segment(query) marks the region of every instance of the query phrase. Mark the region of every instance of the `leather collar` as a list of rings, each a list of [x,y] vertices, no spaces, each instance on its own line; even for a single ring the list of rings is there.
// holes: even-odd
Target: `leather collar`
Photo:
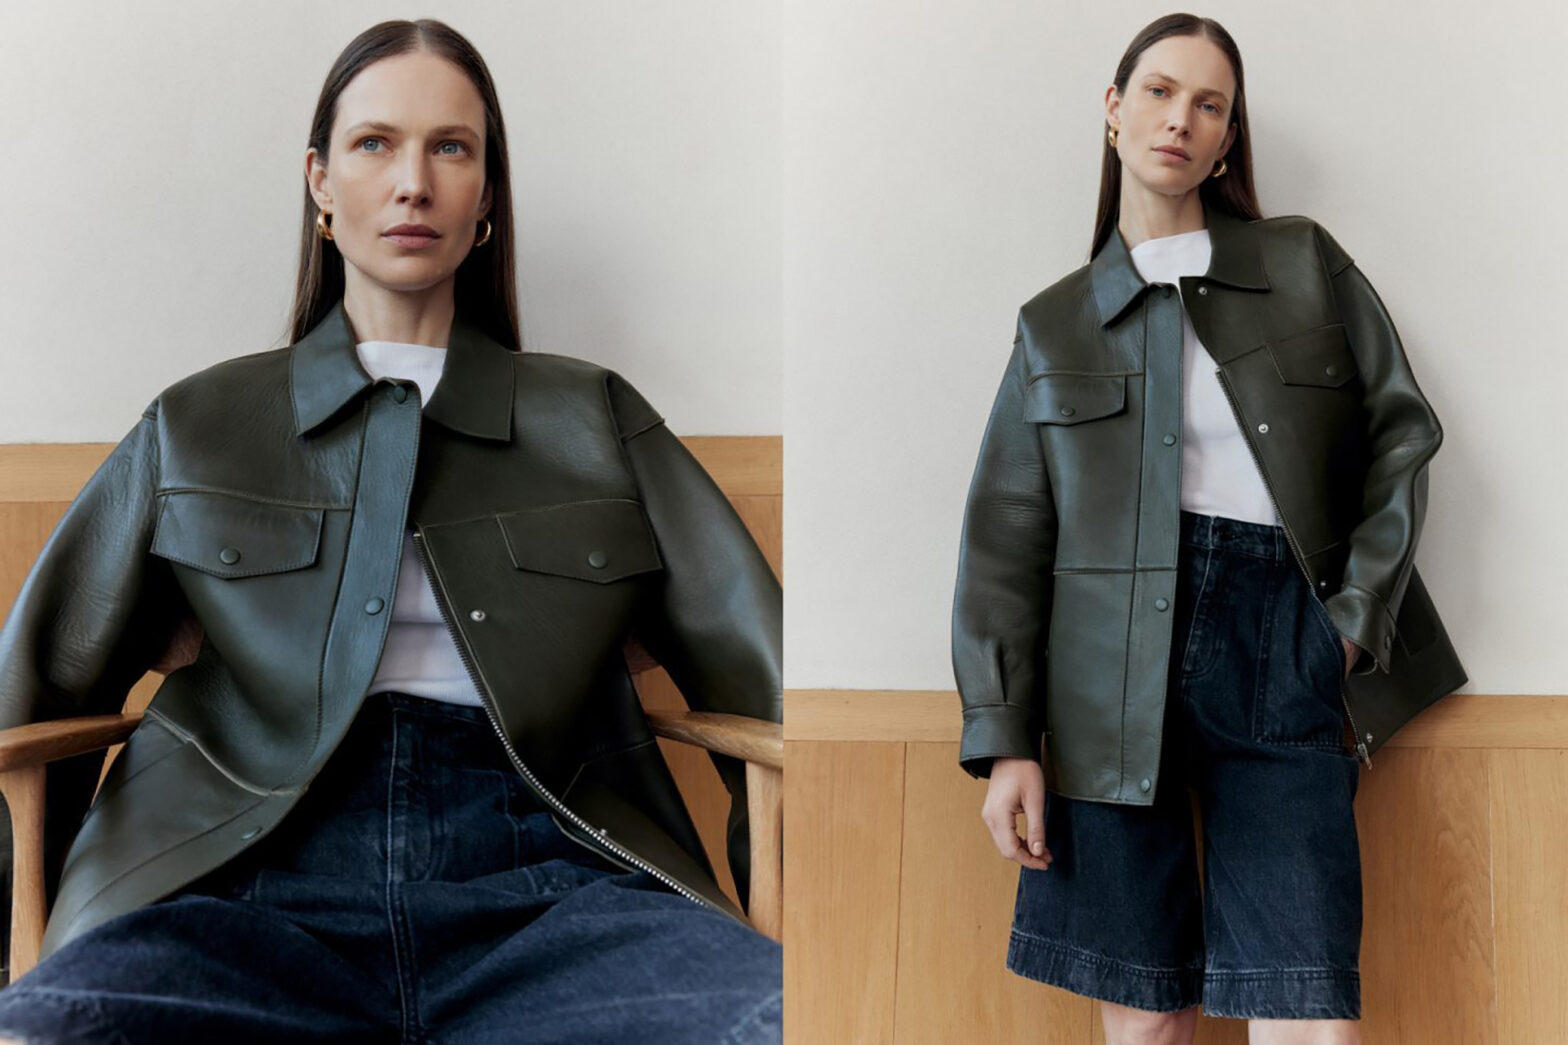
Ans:
[[[1269,290],[1255,228],[1251,222],[1234,214],[1213,208],[1204,200],[1205,225],[1209,231],[1211,246],[1211,263],[1202,280],[1250,290]],[[1090,263],[1093,293],[1103,327],[1115,320],[1147,285],[1134,264],[1121,231],[1117,227]]]
[[[423,416],[463,434],[510,443],[511,439],[516,354],[458,316],[454,318],[441,378],[423,412]],[[291,348],[290,385],[297,435],[304,435],[333,416],[373,382],[358,358],[355,339],[340,298],[331,311]]]

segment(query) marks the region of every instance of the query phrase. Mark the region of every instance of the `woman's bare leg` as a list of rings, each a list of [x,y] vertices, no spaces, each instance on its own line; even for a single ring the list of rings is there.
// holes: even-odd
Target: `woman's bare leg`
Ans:
[[[1249,1045],[1361,1045],[1360,1021],[1337,1019],[1319,1020],[1277,1020],[1255,1019],[1249,1021]]]
[[[1156,1012],[1099,1001],[1105,1031],[1106,1045],[1189,1045],[1193,1040],[1200,1007],[1194,1006],[1175,1012]]]

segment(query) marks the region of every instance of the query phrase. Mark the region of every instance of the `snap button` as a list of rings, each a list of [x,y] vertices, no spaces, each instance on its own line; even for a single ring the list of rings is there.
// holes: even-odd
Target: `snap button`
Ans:
[[[587,560],[590,566],[596,569],[602,569],[608,564],[608,558],[607,554],[599,550],[594,550],[588,554]]]
[[[1062,416],[1071,416],[1075,414],[1075,408],[1068,406],[1064,406],[1059,409]]]
[[[401,385],[396,385],[393,390],[392,395],[395,401],[399,403],[404,402],[407,398],[408,393],[406,388]]]
[[[1374,738],[1373,734],[1369,732],[1365,734],[1365,741],[1370,744]]]
[[[242,840],[248,840],[258,835],[261,831],[261,827],[255,827],[246,832],[241,836]]]
[[[1141,791],[1147,793],[1151,788],[1152,784],[1150,778],[1144,778],[1140,780],[1139,785]]]
[[[486,619],[486,613],[481,609],[473,609],[469,615],[472,621],[481,622]]]
[[[225,547],[220,551],[219,556],[221,562],[231,565],[239,561],[241,555],[238,549],[231,547]]]
[[[1199,285],[1198,292],[1201,295],[1206,295],[1208,287]]]
[[[1318,586],[1321,588],[1327,587],[1327,583],[1326,579],[1318,580]]]
[[[1325,373],[1329,376],[1336,376],[1339,372],[1338,366],[1334,364],[1331,364],[1325,367]]]
[[[1163,438],[1164,445],[1169,446],[1174,445],[1176,438],[1173,434],[1166,434]]]
[[[380,597],[371,597],[365,604],[364,608],[367,613],[373,615],[379,613],[384,607],[384,600]]]
[[[1260,423],[1257,428],[1260,433],[1264,433],[1266,434],[1269,430],[1269,425],[1266,423]]]
[[[1157,610],[1162,611],[1166,610],[1170,604],[1165,597],[1159,597],[1155,599],[1155,606]]]

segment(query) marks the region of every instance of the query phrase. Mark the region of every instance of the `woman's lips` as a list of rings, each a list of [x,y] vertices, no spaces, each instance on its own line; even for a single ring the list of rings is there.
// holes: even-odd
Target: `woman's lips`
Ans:
[[[386,234],[385,238],[404,247],[414,249],[424,248],[435,242],[439,237],[431,235],[401,234]]]
[[[1183,156],[1175,151],[1158,148],[1154,150],[1159,154],[1177,162],[1188,162],[1189,158]]]

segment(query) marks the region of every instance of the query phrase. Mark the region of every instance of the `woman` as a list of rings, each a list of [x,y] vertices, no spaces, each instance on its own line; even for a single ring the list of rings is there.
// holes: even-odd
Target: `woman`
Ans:
[[[350,42],[326,78],[306,151],[307,190],[292,345],[221,362],[166,389],[80,493],[38,559],[0,636],[0,726],[118,710],[127,689],[182,632],[200,639],[192,661],[169,673],[87,812],[96,770],[80,758],[50,766],[47,862],[59,874],[40,964],[0,994],[0,1030],[58,1041],[273,1040],[779,1040],[780,947],[751,928],[719,888],[630,683],[622,648],[633,636],[665,666],[693,706],[779,720],[779,585],[726,499],[635,390],[617,375],[580,360],[518,351],[509,169],[504,129],[489,71],[468,42],[440,21],[382,22]],[[747,896],[744,766],[714,758],[733,795],[729,858],[740,896]]]
[[[1438,421],[1417,387],[1391,321],[1347,253],[1317,224],[1299,216],[1260,220],[1253,188],[1241,60],[1231,37],[1214,21],[1178,13],[1155,21],[1133,40],[1106,95],[1107,141],[1093,260],[1022,307],[1013,355],[990,418],[967,506],[954,611],[954,665],[964,707],[962,767],[989,782],[983,817],[1002,855],[1022,865],[1007,965],[1015,973],[1101,999],[1108,1040],[1190,1040],[1198,1012],[1253,1019],[1257,1041],[1281,1032],[1274,1020],[1312,1021],[1313,1040],[1357,1041],[1362,900],[1353,805],[1360,764],[1406,720],[1466,680],[1412,562],[1426,501],[1426,465],[1442,439]],[[1189,786],[1202,814],[1205,875],[1200,889]]]

